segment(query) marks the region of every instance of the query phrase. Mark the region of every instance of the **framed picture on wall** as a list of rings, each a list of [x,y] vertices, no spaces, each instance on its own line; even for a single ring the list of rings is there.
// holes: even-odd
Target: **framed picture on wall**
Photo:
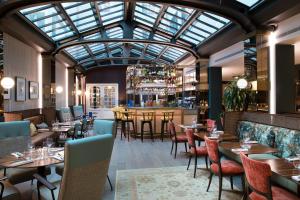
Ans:
[[[10,89],[4,89],[3,92],[3,99],[6,100],[10,100]]]
[[[38,89],[39,89],[38,87],[38,83],[33,81],[29,81],[29,99],[38,99],[39,92]]]
[[[26,79],[22,77],[16,77],[16,81],[14,82],[16,82],[15,93],[16,101],[25,101],[26,99]]]

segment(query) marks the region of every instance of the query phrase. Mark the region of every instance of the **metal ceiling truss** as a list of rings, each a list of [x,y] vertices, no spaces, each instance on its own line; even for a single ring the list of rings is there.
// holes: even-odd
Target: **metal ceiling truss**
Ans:
[[[110,24],[104,25],[99,8],[97,4],[98,1],[78,1],[86,3],[91,2],[91,5],[98,27],[82,32],[79,31],[61,3],[64,2],[78,2],[75,0],[67,0],[63,1],[59,0],[28,0],[26,1],[14,0],[2,1],[0,4],[0,18],[17,12],[22,8],[26,8],[43,4],[51,4],[55,6],[55,8],[75,33],[76,34],[56,42],[56,48],[53,52],[54,55],[67,48],[73,46],[82,45],[89,55],[88,55],[98,66],[102,61],[109,60],[113,66],[116,60],[137,60],[137,64],[144,60],[152,62],[144,57],[147,54],[151,54],[156,57],[155,62],[163,60],[163,55],[167,52],[170,47],[182,49],[199,59],[199,55],[197,53],[197,48],[201,48],[201,44],[197,46],[180,38],[180,37],[204,11],[208,11],[217,15],[222,16],[236,23],[247,33],[255,31],[256,27],[247,14],[248,7],[236,1],[222,1],[222,3],[217,0],[186,0],[177,1],[171,0],[141,0],[137,2],[152,3],[158,3],[163,5],[152,28],[139,22],[133,20],[136,4],[136,0],[127,0],[124,4],[124,19]],[[186,21],[180,26],[175,35],[173,35],[165,31],[160,30],[158,27],[162,19],[168,21],[169,19],[164,18],[168,7],[174,5],[196,9]],[[104,44],[108,57],[99,59],[98,59],[89,47],[89,44],[97,44],[95,43]],[[128,59],[125,53],[126,52],[130,54],[129,44],[140,43],[144,44],[141,55]],[[110,43],[114,43],[119,42],[127,44],[123,46],[123,57],[113,57],[111,50],[108,45]],[[150,39],[141,40],[133,39],[133,30],[138,27],[150,32]],[[109,38],[106,31],[111,28],[121,26],[122,26],[124,38]],[[150,44],[156,44],[165,46],[163,49],[157,56],[147,51]],[[84,37],[99,32],[101,33],[101,39],[91,40],[84,40]],[[170,42],[157,41],[152,38],[155,33],[170,39]],[[83,64],[89,61],[85,58],[80,61],[73,59],[79,64]],[[173,62],[176,63],[188,55],[184,54],[178,59]],[[41,31],[40,31],[43,35],[47,35]],[[20,14],[24,20],[25,17]],[[204,25],[211,26],[210,24],[206,24]],[[82,60],[87,60],[83,63]]]

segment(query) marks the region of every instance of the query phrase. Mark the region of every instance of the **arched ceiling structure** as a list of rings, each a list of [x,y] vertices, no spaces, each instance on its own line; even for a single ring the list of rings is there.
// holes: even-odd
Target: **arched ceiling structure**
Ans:
[[[220,32],[233,23],[238,24],[247,34],[255,30],[255,26],[247,16],[248,11],[260,5],[265,0],[187,0],[175,1],[164,1],[155,0],[139,1],[56,1],[41,0],[29,1],[11,0],[0,4],[0,17],[15,12],[29,24],[56,45],[55,54],[62,51],[68,55],[79,65],[87,70],[92,67],[113,64],[133,64],[143,62],[157,62],[175,64],[190,55],[197,57],[197,49],[208,40],[213,39]]]

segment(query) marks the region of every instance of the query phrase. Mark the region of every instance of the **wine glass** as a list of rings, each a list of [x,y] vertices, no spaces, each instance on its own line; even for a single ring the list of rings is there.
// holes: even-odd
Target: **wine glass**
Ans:
[[[34,146],[30,140],[27,144],[28,154],[27,160],[28,158],[28,160],[32,160],[32,154],[34,147]]]

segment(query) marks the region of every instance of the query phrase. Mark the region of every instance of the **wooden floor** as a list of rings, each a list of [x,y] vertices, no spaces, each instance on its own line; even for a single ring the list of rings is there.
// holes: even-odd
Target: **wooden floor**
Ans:
[[[116,170],[132,169],[149,168],[153,168],[175,166],[186,166],[188,160],[185,151],[184,144],[179,144],[177,157],[175,160],[173,155],[170,155],[171,143],[170,139],[166,139],[163,143],[158,137],[153,143],[150,139],[144,139],[143,144],[140,139],[130,138],[129,142],[123,138],[123,140],[120,139],[120,135],[119,134],[115,140],[109,171],[109,176],[115,190],[116,174]],[[33,198],[31,193],[32,189],[29,182],[21,184],[17,187],[21,190],[23,198],[21,199],[28,200]],[[111,191],[108,182],[107,182],[104,189],[103,200],[114,200],[114,195],[115,191]],[[52,174],[49,178],[50,180],[60,178],[55,174],[52,168]],[[199,165],[205,163],[203,159],[199,157],[198,162]],[[190,170],[194,170],[193,169],[194,162],[192,161]]]
[[[111,162],[109,170],[109,175],[111,179],[113,185],[115,185],[116,177],[116,171],[119,170],[130,169],[149,168],[153,168],[173,166],[183,166],[187,165],[187,158],[185,152],[184,144],[179,144],[177,158],[175,159],[170,155],[171,145],[171,141],[168,139],[164,140],[164,142],[157,138],[153,142],[149,139],[144,139],[143,144],[140,139],[130,138],[130,142],[124,140],[120,140],[119,134],[115,140],[115,142]],[[109,185],[107,182],[104,193],[103,200],[114,200],[114,191],[111,192]],[[201,164],[203,159],[199,159],[200,163]]]

